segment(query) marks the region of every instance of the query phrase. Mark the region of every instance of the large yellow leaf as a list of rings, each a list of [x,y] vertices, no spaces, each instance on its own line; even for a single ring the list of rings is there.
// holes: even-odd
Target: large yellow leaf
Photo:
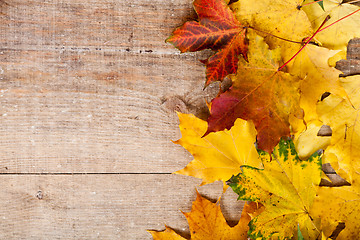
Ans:
[[[281,46],[286,42],[277,38],[272,38],[269,34],[286,39],[301,42],[305,37],[309,37],[312,33],[311,23],[309,21],[305,13],[299,8],[304,0],[256,0],[258,1],[250,0],[240,0],[231,5],[231,6],[234,11],[237,18],[241,23],[252,27],[270,38],[269,44],[273,47]]]
[[[332,94],[318,104],[318,113],[321,121],[325,124],[331,126],[332,132],[331,145],[326,149],[324,157],[325,161],[330,163],[339,175],[349,181],[352,181],[352,174],[360,172],[360,121],[359,117],[360,103],[360,75],[356,75],[344,78],[341,78],[341,82],[349,97],[351,103],[342,97]]]
[[[290,238],[296,234],[298,225],[305,239],[316,239],[320,234],[319,224],[318,219],[313,218],[309,213],[313,203],[316,193],[315,185],[320,184],[321,162],[318,156],[313,156],[307,161],[302,161],[298,158],[292,141],[286,141],[282,140],[274,151],[270,162],[268,153],[263,153],[264,162],[264,169],[257,169],[252,167],[242,166],[242,173],[234,177],[230,181],[230,185],[235,192],[239,194],[239,198],[243,200],[258,201],[264,205],[265,210],[250,222],[250,233],[252,237],[263,237],[267,238],[271,236],[281,239]]]
[[[317,194],[311,213],[314,217],[321,217],[322,224],[322,229],[327,237],[329,237],[339,224],[344,224],[345,228],[340,233],[336,239],[338,240],[357,239],[360,235],[360,178],[359,174],[355,174],[351,183],[351,186],[333,187],[319,187]]]
[[[256,167],[260,167],[262,162],[258,159],[258,155],[254,144],[256,140],[256,132],[253,124],[244,120],[238,119],[230,130],[219,131],[215,133],[211,133],[204,137],[203,136],[207,130],[207,122],[200,119],[190,114],[183,114],[179,113],[180,125],[180,129],[182,134],[182,138],[174,143],[182,145],[186,149],[194,156],[194,160],[189,163],[185,168],[174,173],[191,176],[203,179],[202,184],[207,184],[219,180],[225,182],[233,175],[240,173],[240,166],[245,164]]]
[[[324,11],[319,4],[313,3],[313,0],[306,0],[302,9],[307,13],[309,19],[313,26],[314,30],[318,29],[328,15],[330,16],[330,20],[326,22],[326,24],[321,28],[326,28],[326,29],[320,32],[316,35],[316,39],[321,42],[322,46],[333,49],[346,50],[347,45],[350,39],[357,37],[360,37],[360,12],[355,11],[359,11],[360,7],[352,4],[344,3],[343,4],[343,0],[323,0]],[[343,18],[354,12],[356,13],[346,18]],[[327,28],[331,23],[333,25]],[[305,5],[308,3],[312,3],[312,4]]]
[[[293,128],[293,133],[295,136],[295,144],[300,158],[305,159],[310,156],[316,151],[325,147],[330,144],[330,137],[319,137],[317,134],[323,124],[318,120],[318,116],[316,110],[317,103],[325,92],[330,92],[345,98],[347,95],[339,80],[339,75],[342,72],[328,65],[328,60],[340,51],[331,50],[313,45],[308,45],[296,56],[295,60],[288,65],[288,69],[290,74],[296,75],[303,79],[300,85],[300,106],[304,112],[304,119],[306,126],[303,122],[295,121],[301,127],[294,127],[294,122],[291,123]]]
[[[339,76],[342,72],[328,65],[328,60],[339,51],[331,50],[313,45],[307,45],[296,57],[293,63],[290,63],[288,69],[290,74],[298,75],[302,79],[300,87],[301,94],[300,101],[300,105],[304,112],[304,120],[307,122],[318,119],[316,111],[316,105],[323,93],[330,92],[338,95],[342,97],[346,97],[346,93],[342,86],[340,85]]]
[[[253,213],[257,208],[257,204],[245,205],[242,215],[238,224],[234,227],[230,227],[227,223],[221,211],[220,206],[204,198],[197,192],[197,198],[193,203],[191,212],[187,213],[184,213],[188,221],[191,235],[191,240],[229,240],[247,240],[247,232],[249,229],[248,224],[250,220],[249,214]],[[153,231],[149,231],[153,236],[154,240],[166,240],[171,239],[178,240],[185,239],[176,234],[174,231],[167,227],[166,230],[162,232]]]

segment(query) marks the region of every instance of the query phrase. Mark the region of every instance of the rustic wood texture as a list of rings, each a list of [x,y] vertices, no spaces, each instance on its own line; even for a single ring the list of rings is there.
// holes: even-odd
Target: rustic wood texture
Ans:
[[[1,176],[2,188],[0,196],[1,205],[0,210],[0,239],[152,239],[145,229],[163,229],[165,223],[181,231],[188,231],[186,220],[180,210],[191,211],[191,201],[195,200],[194,184],[197,184],[190,178],[172,175],[125,175],[81,175],[65,176],[61,175],[55,176],[15,176],[11,175]],[[229,190],[222,200],[222,206],[226,217],[232,219],[239,218],[241,211],[241,203],[236,201],[236,197]],[[222,187],[219,183],[199,190],[210,198],[216,200],[222,191]],[[173,187],[176,181],[176,188]]]
[[[0,239],[152,239],[145,229],[162,230],[165,223],[186,234],[188,230],[186,221],[179,210],[189,211],[195,196],[195,188],[214,201],[221,195],[222,189],[220,182],[199,188],[200,181],[192,178],[168,174],[184,167],[192,158],[190,154],[170,141],[180,138],[175,110],[207,116],[204,98],[208,100],[217,93],[218,87],[215,83],[203,91],[205,69],[198,60],[204,58],[209,52],[182,54],[164,41],[176,27],[195,16],[192,6],[192,0],[143,0],[139,1],[121,0],[0,0],[0,177],[2,184],[0,195]],[[222,198],[222,210],[233,226],[241,214],[242,202],[237,202],[235,194],[228,190]]]
[[[198,179],[168,174],[184,167],[193,158],[185,150],[170,141],[180,138],[175,110],[195,113],[201,116],[206,115],[205,99],[209,100],[219,90],[216,85],[202,92],[205,70],[198,60],[208,53],[180,55],[178,51],[164,41],[175,28],[194,15],[191,0],[162,1],[158,0],[127,1],[117,0],[35,0],[31,1],[7,0],[0,5],[0,178],[2,182],[0,214],[0,239],[152,239],[146,229],[162,230],[165,223],[184,233],[188,232],[187,223],[180,210],[189,211],[195,196],[195,188],[215,201],[221,195],[222,187],[219,183],[201,187]],[[228,190],[222,200],[223,213],[233,225],[241,214],[242,202],[237,202],[235,194]]]

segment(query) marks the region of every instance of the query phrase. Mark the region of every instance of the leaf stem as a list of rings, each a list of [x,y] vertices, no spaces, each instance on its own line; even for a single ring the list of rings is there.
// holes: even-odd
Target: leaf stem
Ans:
[[[253,29],[255,31],[271,36],[279,39],[285,41],[293,43],[302,44],[302,42],[299,42],[283,38],[272,34],[261,30],[256,29],[253,27],[249,26],[248,28]]]
[[[350,14],[343,17],[334,22],[323,28],[318,32],[320,32],[326,29],[340,21],[356,13],[360,11],[360,9],[357,10],[351,13]]]
[[[321,31],[321,29],[326,22],[330,19],[330,18],[329,14],[324,20],[323,22],[317,30],[305,43],[294,55],[293,57],[292,57],[280,67],[279,66],[278,71],[282,70],[283,68],[297,56],[315,36],[315,35]]]

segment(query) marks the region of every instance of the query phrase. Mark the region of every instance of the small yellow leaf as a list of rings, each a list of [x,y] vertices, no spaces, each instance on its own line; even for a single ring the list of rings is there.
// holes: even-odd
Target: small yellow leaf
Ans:
[[[207,184],[219,180],[225,182],[233,175],[240,173],[240,166],[245,164],[256,167],[261,167],[261,162],[258,158],[258,155],[254,144],[256,140],[256,132],[253,124],[244,120],[237,119],[234,125],[231,129],[208,134],[207,136],[202,137],[207,130],[207,123],[191,114],[186,114],[178,113],[180,121],[180,129],[182,134],[182,138],[174,143],[182,145],[186,149],[194,156],[194,160],[189,163],[185,168],[174,173],[181,174],[195,177],[203,179],[202,184]]]

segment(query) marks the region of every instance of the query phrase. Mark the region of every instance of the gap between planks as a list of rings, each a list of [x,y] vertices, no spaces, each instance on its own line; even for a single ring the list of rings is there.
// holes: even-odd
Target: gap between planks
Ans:
[[[0,173],[0,175],[40,175],[171,175],[172,173],[163,172],[153,173],[140,173],[142,172],[136,173],[137,172],[133,173],[129,172],[130,173],[107,173],[95,172],[91,172],[85,173],[87,172],[69,173],[29,173],[17,173],[13,172],[11,173]]]

